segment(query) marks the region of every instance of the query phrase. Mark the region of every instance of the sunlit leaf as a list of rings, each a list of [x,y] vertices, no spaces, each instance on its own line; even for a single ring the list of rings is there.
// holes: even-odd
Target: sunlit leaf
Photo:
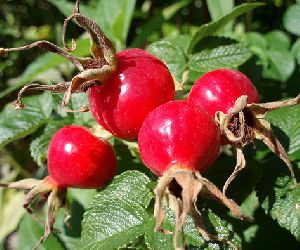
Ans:
[[[6,106],[0,114],[0,146],[4,146],[10,142],[21,138],[27,135],[32,133],[41,126],[45,124],[48,120],[51,114],[52,110],[52,96],[48,93],[43,93],[45,94],[29,97],[23,98],[23,101],[26,106],[23,110],[16,111],[11,103],[7,104]]]
[[[215,21],[205,24],[200,27],[198,31],[193,38],[190,44],[188,51],[191,54],[195,46],[199,41],[205,37],[215,35],[221,29],[231,21],[233,20],[239,16],[253,9],[263,5],[262,3],[246,3],[248,4],[243,4],[236,7],[229,13],[226,15]]]
[[[233,45],[220,46],[216,48],[204,50],[198,53],[191,55],[189,65],[192,70],[199,72],[206,72],[217,69],[222,68],[227,68],[236,67],[242,64],[246,61],[251,57],[251,52],[247,48],[240,44],[231,44]]]
[[[300,20],[300,5],[299,3],[297,4],[291,5],[287,10],[284,15],[283,20],[284,27],[291,33],[299,36],[300,34],[300,24],[299,26]]]

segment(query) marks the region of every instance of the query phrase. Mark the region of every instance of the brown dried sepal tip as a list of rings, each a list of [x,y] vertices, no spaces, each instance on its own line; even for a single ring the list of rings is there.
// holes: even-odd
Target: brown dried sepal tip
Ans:
[[[38,180],[30,178],[6,184],[0,183],[0,187],[11,188],[22,190],[26,191],[26,195],[23,203],[23,207],[33,216],[33,218],[39,221],[34,212],[35,208],[32,208],[34,204],[44,204],[47,200],[48,206],[46,220],[44,230],[44,235],[40,239],[34,249],[37,249],[48,237],[53,229],[53,226],[60,207],[64,207],[67,214],[66,218],[70,218],[69,209],[66,200],[66,196],[67,190],[64,188],[59,188],[52,184],[47,177],[42,180]]]
[[[2,56],[6,53],[5,52],[4,48],[0,48],[0,56]]]
[[[201,176],[199,172],[193,172],[184,168],[179,165],[173,165],[159,180],[155,192],[156,197],[155,202],[154,214],[156,221],[155,231],[159,231],[168,234],[172,234],[172,232],[161,228],[165,216],[163,206],[164,201],[168,201],[169,205],[175,211],[176,223],[175,230],[173,239],[174,249],[184,249],[185,242],[180,248],[178,245],[178,237],[180,232],[182,232],[185,224],[188,213],[192,216],[194,222],[196,227],[205,240],[210,241],[219,241],[227,244],[234,249],[238,248],[228,240],[208,233],[203,224],[201,214],[197,209],[196,204],[198,195],[200,197],[211,198],[228,207],[234,216],[243,220],[252,221],[252,218],[244,215],[241,211],[239,207],[234,201],[229,199],[211,182],[207,179]]]
[[[253,103],[251,104],[247,104],[248,97],[245,94],[237,99],[233,108],[226,114],[220,111],[216,113],[215,119],[219,125],[222,136],[226,138],[230,143],[236,147],[237,160],[235,168],[233,172],[226,181],[223,188],[223,192],[225,195],[226,190],[231,182],[234,180],[240,170],[241,171],[246,165],[246,161],[242,150],[245,145],[249,144],[253,144],[255,138],[261,140],[269,147],[269,149],[285,162],[290,172],[293,183],[293,187],[297,186],[297,182],[295,176],[292,164],[284,148],[273,133],[270,123],[265,120],[264,118],[267,113],[282,107],[287,107],[296,105],[300,103],[300,93],[297,97],[288,100],[257,104]]]
[[[74,65],[79,71],[79,73],[73,77],[71,81],[55,84],[57,85],[27,84],[21,89],[15,102],[16,109],[22,109],[24,105],[21,100],[23,93],[29,89],[42,91],[46,90],[58,93],[64,93],[64,96],[61,105],[63,109],[68,112],[83,112],[88,111],[87,105],[77,110],[72,110],[67,107],[70,101],[71,95],[74,93],[86,92],[91,86],[98,85],[104,82],[116,68],[116,50],[111,42],[96,23],[88,18],[82,15],[79,10],[79,0],[77,0],[75,6],[73,14],[65,19],[63,26],[62,38],[63,42],[63,49],[48,41],[43,40],[35,42],[31,44],[16,48],[0,48],[0,56],[1,56],[8,52],[27,50],[36,47],[44,49],[50,52],[58,54],[66,59]],[[73,19],[75,19],[76,23],[90,34],[91,45],[90,50],[92,57],[77,57],[69,53],[76,49],[76,43],[74,39],[72,39],[72,47],[68,48],[65,41],[65,35],[69,22]]]

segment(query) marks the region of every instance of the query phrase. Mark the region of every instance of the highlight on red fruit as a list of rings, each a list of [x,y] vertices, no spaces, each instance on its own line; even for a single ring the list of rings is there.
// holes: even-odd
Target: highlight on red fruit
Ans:
[[[129,49],[117,53],[117,63],[116,70],[112,74],[102,85],[93,87],[89,89],[89,101],[92,114],[101,126],[116,136],[125,139],[136,139],[140,128],[144,120],[150,111],[162,104],[174,99],[175,93],[175,89],[173,79],[168,69],[164,63],[148,52],[140,49]]]
[[[259,96],[258,91],[246,75],[239,71],[230,69],[219,69],[217,70],[211,71],[205,74],[196,80],[188,96],[188,100],[197,104],[201,106],[207,110],[214,118],[216,111],[221,111],[224,113],[228,113],[229,110],[232,109],[236,101],[239,97],[243,95],[247,95],[248,97],[247,103],[259,103]]]
[[[6,184],[0,184],[1,187],[14,188],[29,191],[25,197],[23,205],[29,213],[33,213],[33,201],[39,199],[44,203],[48,201],[47,221],[46,221],[44,234],[41,238],[36,247],[38,247],[50,234],[54,224],[58,211],[60,207],[67,207],[66,193],[68,187],[81,188],[100,188],[113,178],[116,172],[116,158],[114,150],[111,145],[107,142],[98,138],[89,132],[85,127],[70,125],[62,128],[57,131],[51,140],[49,147],[48,162],[48,169],[49,175],[42,180],[30,179],[26,179]]]
[[[234,215],[242,219],[251,220],[251,218],[244,216],[236,203],[224,196],[220,190],[211,182],[207,179],[201,176],[213,163],[217,158],[220,146],[220,132],[215,122],[210,114],[205,111],[202,107],[187,101],[172,101],[164,104],[153,110],[146,118],[139,132],[138,143],[141,157],[145,165],[153,172],[160,177],[155,192],[156,198],[154,215],[156,219],[155,231],[170,232],[160,227],[164,219],[164,212],[163,197],[167,196],[170,203],[170,207],[175,210],[176,218],[176,226],[173,240],[175,249],[178,249],[178,236],[180,231],[183,231],[187,215],[191,215],[198,230],[206,240],[217,240],[228,244],[236,249],[236,247],[229,241],[223,238],[209,234],[202,223],[201,215],[198,211],[195,204],[198,196],[208,197],[212,197],[229,208]],[[183,241],[183,249],[185,244]]]
[[[151,112],[144,122],[139,133],[138,141],[141,157],[146,166],[157,175],[161,176],[171,167],[175,165],[182,166],[182,168],[203,173],[211,166],[216,159],[218,155],[220,147],[220,135],[218,127],[210,115],[202,108],[186,101],[172,101],[160,106]]]
[[[65,126],[56,132],[56,133],[53,137],[49,146],[48,165],[48,171],[50,176],[56,184],[60,187],[91,188],[100,188],[108,181],[112,179],[116,172],[116,158],[115,153],[111,145],[107,142],[98,138],[89,132],[86,128],[78,126]]]
[[[233,172],[228,178],[223,187],[223,193],[225,193],[228,186],[236,177],[238,172],[242,170],[246,165],[246,161],[242,149],[249,144],[254,144],[255,139],[262,140],[270,149],[274,153],[284,161],[290,171],[294,186],[298,185],[297,184],[292,164],[284,148],[279,141],[274,135],[270,124],[264,118],[267,113],[278,108],[292,106],[300,103],[300,95],[293,99],[282,101],[266,103],[259,103],[259,95],[255,87],[249,79],[243,73],[236,70],[226,69],[219,69],[207,73],[196,80],[188,96],[188,101],[196,104],[204,108],[214,117],[220,129],[221,135],[221,144],[232,144],[236,149],[236,157],[237,159],[235,168]]]

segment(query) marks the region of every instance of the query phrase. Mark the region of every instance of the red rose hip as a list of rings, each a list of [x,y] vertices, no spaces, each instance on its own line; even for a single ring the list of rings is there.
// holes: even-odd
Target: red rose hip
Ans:
[[[200,233],[204,236],[206,240],[218,240],[235,247],[231,242],[225,239],[209,234],[201,223],[201,215],[195,206],[196,202],[198,196],[211,197],[215,198],[230,209],[234,215],[243,219],[250,219],[242,214],[237,204],[232,201],[227,199],[217,187],[208,180],[202,177],[200,173],[205,172],[217,158],[220,146],[220,133],[216,124],[210,114],[205,111],[202,107],[187,101],[171,101],[160,106],[152,111],[145,120],[140,130],[138,138],[138,143],[141,157],[146,166],[153,172],[160,177],[155,191],[156,197],[154,214],[156,218],[156,225],[155,230],[170,233],[160,227],[165,217],[162,203],[163,197],[167,196],[175,211],[176,215],[176,224],[174,236],[174,248],[178,250],[178,233],[183,230],[185,224],[186,216],[190,213]]]
[[[174,99],[175,91],[174,83],[171,75],[164,63],[146,51],[139,49],[129,49],[117,53],[117,68],[102,85],[90,88],[89,93],[89,100],[91,111],[98,123],[115,136],[125,139],[136,139],[141,126],[148,113],[158,106],[164,103]]]
[[[221,134],[221,144],[231,144],[236,147],[237,161],[234,171],[229,177],[223,187],[224,194],[228,186],[240,171],[247,165],[242,150],[245,145],[254,143],[254,139],[262,140],[267,146],[285,162],[288,167],[295,186],[296,182],[292,165],[284,148],[279,141],[273,134],[270,124],[263,118],[268,112],[284,106],[291,106],[300,103],[300,95],[292,100],[275,102],[259,104],[259,95],[255,87],[249,79],[241,72],[235,70],[225,69],[220,69],[206,73],[195,82],[188,96],[188,101],[203,107],[214,117],[220,128]]]
[[[220,134],[215,122],[212,118],[203,108],[185,101],[173,101],[160,106],[150,113],[148,117],[146,118],[140,131],[138,141],[141,157],[146,166],[150,168],[154,173],[161,177],[168,168],[178,164],[184,168],[203,173],[209,168],[216,159],[218,155],[220,146]]]
[[[107,142],[96,137],[83,127],[77,126],[65,126],[58,131],[53,137],[49,146],[48,167],[49,175],[59,187],[93,188],[100,188],[115,175],[116,169],[116,159],[114,150]]]
[[[247,95],[248,97],[247,103],[259,103],[259,96],[258,92],[255,87],[245,74],[239,71],[230,69],[219,69],[217,70],[211,71],[205,74],[197,80],[195,82],[188,96],[188,100],[201,106],[207,110],[214,118],[216,111],[221,111],[224,113],[228,113],[229,110],[232,109],[236,101],[239,97],[243,95]]]
[[[92,135],[85,127],[73,126],[66,126],[58,130],[51,140],[49,147],[48,164],[48,169],[49,175],[42,180],[30,179],[25,179],[20,181],[7,184],[0,184],[0,186],[4,187],[21,189],[29,191],[25,198],[23,205],[32,214],[31,207],[32,203],[36,198],[40,198],[44,203],[48,198],[48,205],[47,220],[45,226],[45,231],[36,247],[38,247],[50,234],[54,224],[56,216],[60,207],[66,206],[66,195],[68,187],[81,188],[99,188],[112,179],[116,171],[116,157],[113,148],[106,142]]]

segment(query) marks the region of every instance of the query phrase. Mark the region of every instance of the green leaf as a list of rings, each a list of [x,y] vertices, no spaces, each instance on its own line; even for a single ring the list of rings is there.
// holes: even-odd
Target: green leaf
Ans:
[[[64,248],[65,250],[69,250],[78,249],[78,247],[80,244],[80,238],[76,238],[68,236],[64,234],[60,234],[56,236],[62,241],[65,246]]]
[[[128,33],[135,6],[136,0],[101,0],[90,2],[88,5],[80,4],[81,13],[97,23],[106,35],[116,43],[118,50],[125,46],[126,40]],[[57,7],[65,16],[69,16],[74,8],[74,4],[64,0],[47,0],[51,3]]]
[[[291,52],[297,61],[298,64],[300,64],[300,39],[299,37],[293,45],[291,49]]]
[[[237,17],[253,9],[263,5],[262,3],[249,3],[247,4],[243,4],[239,6],[234,8],[230,13],[215,21],[206,24],[201,26],[198,31],[193,38],[190,44],[188,51],[191,54],[196,44],[205,37],[214,35],[218,32],[226,25]]]
[[[266,37],[261,34],[257,32],[247,32],[242,39],[242,42],[245,42],[247,45],[252,46],[258,47],[262,49],[267,49],[268,43]]]
[[[243,202],[240,207],[241,207],[242,211],[246,214],[251,216],[252,217],[256,216],[255,215],[255,212],[258,207],[259,207],[259,203],[258,198],[255,191],[252,191],[245,199]]]
[[[130,47],[142,47],[153,32],[156,31],[160,30],[164,22],[168,20],[174,16],[177,12],[179,10],[190,2],[189,0],[181,0],[181,1],[174,3],[174,4],[167,7],[161,11],[157,11],[154,15],[153,17],[152,17],[141,26],[138,33],[134,38],[131,44],[130,43]]]
[[[4,189],[0,190],[0,242],[4,240],[6,236],[7,236],[14,231],[17,227],[25,211],[23,207],[19,204],[22,204],[24,199],[24,193],[19,191],[13,190]]]
[[[44,164],[47,158],[48,153],[48,148],[50,141],[55,133],[56,133],[58,129],[64,126],[72,123],[73,122],[67,119],[61,119],[63,120],[52,121],[47,124],[42,135],[33,140],[30,146],[30,149],[31,155],[35,161],[38,165],[38,166],[42,167],[46,166]]]
[[[275,111],[270,112],[267,116],[267,120],[274,126],[278,127],[285,133],[285,137],[287,136],[287,138],[282,138],[284,141],[288,142],[288,153],[291,154],[295,153],[296,151],[300,150],[300,105],[297,105],[293,107],[287,107],[275,110]]]
[[[22,75],[20,75],[20,81],[11,86],[0,93],[0,98],[21,87],[28,83],[29,83],[36,77],[40,74],[66,61],[65,60],[65,59],[57,55],[51,54],[46,54],[38,58],[30,64],[28,65],[26,69]]]
[[[36,245],[41,237],[42,237],[44,230],[43,226],[39,224],[35,221],[33,219],[29,214],[26,214],[23,218],[20,224],[19,233],[19,242],[18,249],[21,250],[32,250]],[[49,238],[39,247],[39,249],[44,250],[63,250],[65,249],[63,245],[54,234],[50,234]]]
[[[266,78],[277,80],[284,82],[288,80],[288,79],[292,74],[295,68],[295,61],[293,57],[290,52],[286,51],[278,50],[267,50],[266,53],[270,61],[270,67],[266,70],[263,72],[263,76]]]
[[[12,104],[7,104],[3,110],[0,114],[0,146],[4,146],[12,141],[16,140],[32,133],[38,128],[47,122],[51,114],[52,110],[52,96],[48,93],[43,93],[45,94],[23,98],[23,101],[26,106],[23,110],[15,111]]]
[[[219,236],[227,239],[237,246],[241,245],[240,244],[235,235],[230,231],[225,223],[217,216],[208,209],[202,209],[201,212],[203,223],[208,232],[214,235],[218,235]],[[201,247],[201,249],[214,250],[219,249],[223,249],[226,244],[220,243],[214,243],[205,241],[203,237],[199,233],[195,227],[192,218],[188,216],[185,227],[184,231],[186,238],[187,243],[194,246]],[[160,233],[150,233],[150,236],[146,234],[145,239],[148,244],[150,249],[164,249],[165,245],[168,249],[172,249],[171,245],[172,243],[172,235],[164,235]],[[162,227],[169,230],[174,230],[175,220],[174,212],[169,209],[166,209],[165,221]]]
[[[211,18],[214,21],[218,19],[231,12],[234,6],[234,1],[232,0],[206,0],[206,1]]]
[[[90,206],[84,215],[82,237],[82,247],[85,249],[113,249],[123,247],[134,242],[138,238],[144,235],[146,244],[151,249],[173,249],[172,235],[167,235],[157,232],[153,232],[155,222],[152,216],[153,211],[152,204],[149,208],[150,202],[153,198],[153,194],[150,190],[150,186],[153,186],[148,177],[141,173],[136,171],[128,171],[114,178],[112,183],[99,193],[93,200]],[[234,244],[239,245],[233,234],[221,220],[211,212],[206,209],[201,210],[204,223],[209,232],[213,233],[231,240]],[[217,243],[207,243],[199,233],[190,217],[189,216],[185,229],[186,238],[188,243],[197,246],[206,247],[206,249],[223,249],[223,244]],[[163,227],[170,230],[174,230],[175,219],[174,213],[167,208],[166,218]]]
[[[300,241],[300,214],[299,210],[300,198],[300,185],[293,189],[291,189],[291,179],[288,172],[285,164],[276,156],[272,155],[265,163],[265,167],[263,177],[260,184],[258,188],[257,194],[264,210],[266,214],[270,215],[273,219],[277,221],[280,226],[286,229]]]
[[[83,220],[82,247],[84,249],[115,249],[133,242],[137,238],[143,234],[144,230],[144,225],[147,223],[148,215],[145,209],[140,205],[133,202],[126,202],[125,200],[109,199],[106,197],[101,199],[98,195],[98,200],[100,203],[95,207],[88,210]]]
[[[266,52],[268,48],[268,42],[265,36],[257,32],[248,32],[242,36],[241,41],[241,42],[245,43],[251,52],[258,57],[258,60],[256,62],[257,65],[262,65],[264,70],[268,68],[269,60],[267,56]]]
[[[73,116],[72,112],[67,112],[62,109],[61,105],[63,98],[64,94],[53,93],[52,95],[53,103],[53,109],[60,117],[65,119],[66,118],[70,118],[70,119],[74,118],[74,114]],[[74,96],[73,93],[71,99]]]
[[[158,250],[162,249],[167,250],[173,250],[174,248],[173,243],[173,239],[172,235],[166,235],[161,232],[155,232],[154,230],[155,224],[155,220],[154,218],[150,220],[146,228],[145,233],[145,241],[148,248],[149,249]],[[173,229],[171,226],[170,229]]]
[[[173,4],[168,6],[162,10],[162,14],[165,20],[169,20],[172,17],[182,8],[190,3],[190,0],[182,0],[178,1]]]
[[[251,52],[247,48],[240,44],[231,44],[233,45],[220,46],[216,48],[208,50],[203,50],[202,52],[194,54],[190,57],[190,62],[189,64],[191,69],[200,72],[207,72],[215,69],[236,67],[242,64],[246,61],[251,57]]]
[[[168,41],[163,41],[165,40],[161,41],[155,42],[148,46],[147,49],[150,52],[155,55],[163,61],[168,67],[171,73],[176,79],[180,84],[182,81],[182,75],[185,70],[186,70],[187,66],[187,61],[186,57],[184,53],[180,48],[181,47],[177,47],[170,42]]]
[[[80,125],[92,126],[97,124],[97,123],[91,113],[92,112],[75,112],[74,115],[74,123]],[[83,106],[89,104],[88,98],[88,94],[86,93],[78,93],[73,95],[72,94],[71,103],[72,109],[81,109],[79,108]]]
[[[283,19],[284,28],[293,34],[300,36],[300,24],[299,26],[300,20],[300,4],[298,3],[299,4],[295,4],[289,7],[285,13]]]
[[[57,7],[60,12],[67,17],[68,16],[72,14],[74,7],[74,3],[63,0],[46,0],[50,3]],[[86,12],[86,8],[85,6],[81,4],[80,7],[81,11],[84,13]]]
[[[164,23],[164,18],[161,12],[157,12],[159,13],[155,13],[153,17],[151,17],[148,21],[143,24],[144,25],[137,30],[139,31],[138,33],[134,38],[130,46],[131,47],[135,48],[136,47],[141,47],[146,43],[149,36],[151,34],[155,31],[159,30],[161,28],[163,21]]]
[[[223,16],[231,12],[234,6],[234,1],[232,0],[206,0],[206,3],[212,20],[215,21],[222,17]],[[231,31],[232,29],[232,23],[230,23],[225,26],[225,30],[227,31]]]
[[[88,208],[91,202],[98,192],[94,189],[82,189],[68,188],[68,195],[69,195],[74,199],[77,201],[86,209]]]
[[[105,17],[103,21],[106,25],[112,34],[112,38],[119,42],[123,47],[125,43],[129,29],[131,20],[133,13],[135,5],[136,0],[117,0],[107,1],[103,0],[100,1],[97,9],[98,11],[97,15]],[[100,25],[102,24],[100,21]]]
[[[112,183],[99,193],[92,202],[89,208],[84,215],[82,237],[82,245],[83,249],[114,249],[133,242],[135,239],[143,234],[145,225],[147,224],[149,216],[145,208],[148,206],[153,195],[147,186],[150,184],[150,179],[143,174],[137,171],[127,171],[120,175],[115,177]]]
[[[268,32],[265,36],[266,40],[268,41],[268,45],[271,50],[273,49],[276,50],[283,50],[288,51],[291,43],[289,37],[283,32],[279,30],[274,30],[270,32]]]
[[[190,42],[191,41],[191,37],[188,35],[178,35],[174,36],[166,38],[166,41],[172,42],[170,43],[175,46],[180,48],[185,54],[187,54],[187,50]]]
[[[207,209],[202,209],[201,212],[203,223],[208,232],[214,235],[217,235],[221,237],[229,240],[238,247],[240,247],[240,243],[237,239],[233,232],[229,230],[227,225],[215,214],[211,210]],[[187,242],[190,244],[201,247],[206,246],[205,250],[206,249],[210,250],[217,249],[224,249],[224,246],[228,246],[227,245],[219,242],[219,243],[206,242],[195,227],[191,217],[188,217],[185,229],[185,233],[187,238]]]

